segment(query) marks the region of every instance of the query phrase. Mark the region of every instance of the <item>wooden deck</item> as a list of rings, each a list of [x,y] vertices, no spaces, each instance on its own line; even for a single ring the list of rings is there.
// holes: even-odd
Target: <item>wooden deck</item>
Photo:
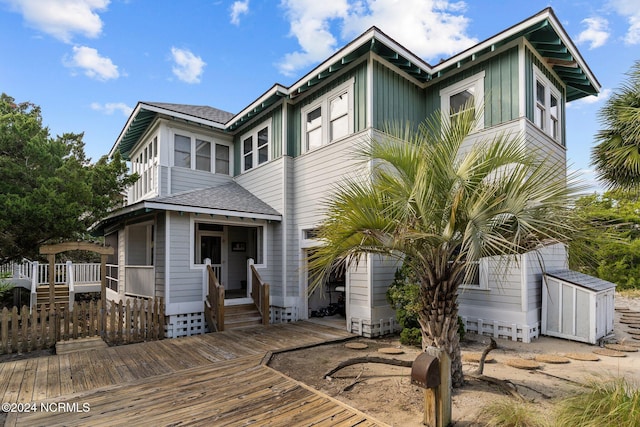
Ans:
[[[35,412],[9,413],[5,425],[64,425],[68,426],[85,425],[248,425],[293,426],[297,425],[366,426],[383,424],[266,366],[262,362],[268,352],[346,339],[353,336],[345,331],[306,322],[296,322],[291,324],[256,327],[176,339],[158,341],[9,362],[0,364],[0,401],[4,403],[31,403]]]

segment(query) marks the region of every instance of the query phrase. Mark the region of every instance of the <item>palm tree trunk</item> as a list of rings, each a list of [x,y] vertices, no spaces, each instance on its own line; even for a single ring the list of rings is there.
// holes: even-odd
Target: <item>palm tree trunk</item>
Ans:
[[[447,281],[442,281],[437,284],[421,285],[421,308],[419,312],[419,321],[422,332],[422,346],[424,351],[427,347],[440,348],[448,354],[451,360],[452,387],[461,387],[464,383],[461,358],[460,341],[458,331],[458,318],[457,285]]]

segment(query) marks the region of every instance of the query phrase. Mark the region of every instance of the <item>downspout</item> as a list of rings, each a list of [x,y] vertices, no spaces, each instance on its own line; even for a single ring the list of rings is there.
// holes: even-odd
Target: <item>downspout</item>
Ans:
[[[288,179],[288,130],[288,103],[285,99],[283,103],[282,114],[282,132],[281,149],[283,161],[282,172],[282,196],[283,200],[282,207],[282,265],[282,297],[283,305],[286,306],[287,288],[287,268],[288,230],[287,223],[289,219],[287,214],[288,200],[288,189],[287,185]]]

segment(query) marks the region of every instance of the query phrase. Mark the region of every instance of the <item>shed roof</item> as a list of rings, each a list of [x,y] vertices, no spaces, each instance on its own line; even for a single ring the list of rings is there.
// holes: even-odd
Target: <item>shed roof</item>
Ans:
[[[596,292],[597,292],[617,287],[614,283],[572,270],[560,270],[552,272],[547,272],[546,275]]]
[[[164,205],[168,207],[173,205],[174,209],[166,209],[169,210],[180,210],[178,208],[186,208],[221,211],[231,211],[238,213],[256,214],[280,217],[280,213],[256,196],[235,182],[231,182],[218,186],[193,190],[167,196],[153,198],[146,201],[145,203],[151,206]]]

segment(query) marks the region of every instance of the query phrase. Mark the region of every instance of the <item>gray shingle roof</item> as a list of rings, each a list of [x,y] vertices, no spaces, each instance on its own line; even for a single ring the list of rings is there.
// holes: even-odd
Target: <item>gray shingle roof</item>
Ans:
[[[152,102],[142,102],[142,103],[171,111],[188,115],[216,122],[222,124],[224,124],[230,120],[235,114],[215,108],[207,106],[166,103]]]
[[[269,215],[281,215],[275,209],[235,182],[207,188],[187,191],[182,193],[150,199],[149,202],[200,208]]]
[[[613,288],[616,286],[615,284],[586,274],[571,270],[558,270],[560,271],[548,272],[546,273],[547,275],[579,286],[597,292]]]

